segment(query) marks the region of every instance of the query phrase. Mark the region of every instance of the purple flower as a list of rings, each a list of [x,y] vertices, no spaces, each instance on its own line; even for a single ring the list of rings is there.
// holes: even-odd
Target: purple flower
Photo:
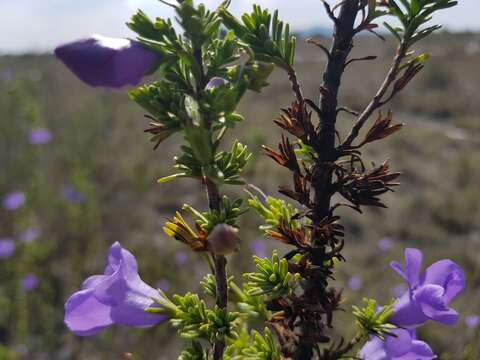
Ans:
[[[13,71],[12,69],[8,69],[8,68],[0,72],[0,78],[5,81],[7,82],[11,80],[13,77],[14,72]]]
[[[436,357],[429,345],[423,341],[417,340],[416,341],[415,330],[398,329],[392,331],[396,337],[388,335],[384,341],[377,337],[372,336],[368,342],[363,346],[359,353],[360,359],[369,360],[426,360],[435,359]]]
[[[62,193],[65,199],[71,202],[76,204],[81,203],[85,201],[85,195],[77,190],[75,187],[68,185],[70,186],[66,186],[62,189]]]
[[[465,276],[463,271],[459,265],[448,259],[441,260],[429,266],[423,274],[421,271],[423,254],[419,249],[406,248],[405,253],[406,264],[404,269],[398,262],[392,262],[391,267],[406,280],[409,290],[397,300],[394,306],[395,314],[391,317],[390,322],[396,325],[404,327],[412,327],[420,325],[430,319],[448,325],[454,325],[458,320],[459,314],[453,309],[449,308],[449,303],[462,292],[465,286]]]
[[[37,128],[35,129],[31,129],[28,133],[28,140],[30,144],[37,145],[45,144],[49,143],[52,139],[52,135],[50,131],[48,129],[44,128]]]
[[[27,291],[28,292],[33,290],[38,286],[39,280],[37,276],[35,274],[31,273],[22,278],[21,283],[23,290]]]
[[[175,255],[175,264],[176,262],[177,266],[181,266],[185,265],[188,260],[188,254],[183,251],[178,251]]]
[[[126,85],[137,85],[145,74],[152,70],[159,60],[159,55],[143,46],[137,41],[120,38],[111,38],[98,35],[93,35],[92,37],[80,40],[60,46],[55,49],[55,55],[78,77],[90,86],[99,86],[109,88],[120,88]]]
[[[0,239],[0,259],[5,259],[10,257],[14,252],[15,248],[15,244],[13,240],[9,238],[2,238],[4,239]]]
[[[379,240],[378,245],[379,250],[380,250],[384,252],[388,252],[393,246],[393,241],[391,238],[387,237],[386,237]]]
[[[88,278],[83,284],[81,290],[73,294],[67,301],[65,305],[65,314],[64,321],[68,328],[78,336],[87,336],[95,334],[113,324],[120,324],[135,327],[147,327],[152,326],[166,319],[163,315],[147,313],[144,309],[154,307],[156,303],[151,299],[160,297],[158,292],[140,279],[136,259],[130,252],[122,248],[118,241],[111,246],[108,256],[108,263],[103,275],[95,275]]]
[[[347,284],[348,288],[352,290],[353,291],[358,291],[362,286],[363,282],[361,278],[357,276],[353,276],[348,280]]]
[[[257,239],[257,240],[252,241],[250,245],[251,250],[254,254],[260,258],[265,258],[267,255],[267,250],[264,241],[260,240]]]
[[[40,233],[40,232],[38,229],[34,228],[29,228],[25,230],[20,234],[20,241],[26,243],[30,243],[36,240],[38,237]]]
[[[14,191],[4,196],[3,200],[2,201],[2,205],[4,209],[10,211],[14,211],[18,209],[23,206],[26,200],[25,194],[22,192],[18,191]]]
[[[479,326],[480,326],[480,316],[476,315],[468,315],[470,316],[466,316],[464,322],[465,320],[465,325],[470,328],[475,328]]]

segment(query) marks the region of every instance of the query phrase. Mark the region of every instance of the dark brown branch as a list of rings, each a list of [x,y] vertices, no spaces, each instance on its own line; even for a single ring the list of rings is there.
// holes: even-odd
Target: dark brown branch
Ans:
[[[288,72],[288,77],[291,83],[291,85],[292,89],[295,94],[296,98],[300,105],[304,103],[304,99],[300,85],[294,68],[293,67],[289,67]]]
[[[402,42],[397,49],[393,62],[387,75],[374,97],[360,115],[351,130],[345,141],[343,142],[342,147],[346,147],[350,146],[357,136],[365,123],[376,109],[385,104],[386,102],[382,100],[389,88],[396,78],[398,74],[401,63],[405,56],[406,51],[406,47]]]
[[[306,98],[305,101],[305,103],[309,105],[318,115],[320,118],[321,116],[321,111],[317,104],[310,99]]]
[[[351,109],[347,107],[339,107],[336,112],[337,114],[343,111],[344,112],[348,113],[352,115],[357,116],[360,114],[359,112]]]
[[[334,37],[326,67],[323,76],[323,83],[320,89],[319,112],[318,110],[320,124],[315,141],[314,147],[319,156],[313,168],[311,183],[315,193],[311,217],[313,221],[311,242],[313,250],[309,255],[309,259],[314,267],[322,268],[328,246],[334,247],[329,238],[321,235],[321,228],[325,226],[324,219],[329,219],[332,191],[333,164],[337,157],[335,140],[336,132],[335,126],[337,114],[338,92],[348,55],[353,47],[354,26],[359,8],[359,0],[344,0],[341,5],[338,17],[334,16],[329,5],[323,1],[329,15],[335,21]],[[295,351],[292,357],[296,360],[311,360],[321,335],[324,339],[323,329],[331,323],[331,312],[335,307],[332,303],[325,286],[326,279],[313,278],[308,277],[305,282],[303,298],[305,302],[304,307],[308,309],[320,305],[326,309],[326,319],[322,319],[322,315],[314,311],[306,317],[302,317],[302,321],[297,331],[298,339]],[[324,276],[328,276],[328,269],[325,270]]]
[[[341,348],[334,352],[334,358],[336,359],[341,358],[350,351],[363,339],[363,335],[361,333],[357,333],[354,338],[342,348]]]
[[[366,56],[361,58],[357,58],[351,59],[350,60],[346,62],[345,66],[347,66],[352,63],[358,61],[364,61],[373,60],[377,59],[377,56],[371,55],[373,56]]]
[[[329,50],[323,45],[319,42],[313,39],[314,38],[309,38],[308,40],[307,38],[307,43],[312,44],[318,47],[326,54],[328,60],[329,59],[331,55]]]
[[[335,15],[332,9],[326,0],[321,0],[325,8],[327,14],[332,21],[336,24],[340,21],[339,20]]]
[[[335,160],[335,126],[337,113],[338,93],[347,58],[353,46],[352,43],[354,23],[358,12],[358,0],[345,0],[341,6],[337,24],[335,25],[334,36],[334,40],[330,51],[331,57],[326,66],[323,76],[323,83],[321,87],[320,110],[321,108],[320,129],[318,143],[321,156],[315,170],[317,174],[316,178],[313,184],[315,191],[316,217],[318,221],[327,216],[330,208],[330,194],[327,190],[331,183],[332,170],[327,168],[326,164]]]

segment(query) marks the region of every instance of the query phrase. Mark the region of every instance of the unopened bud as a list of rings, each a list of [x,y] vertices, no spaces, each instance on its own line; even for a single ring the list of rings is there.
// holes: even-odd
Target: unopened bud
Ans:
[[[213,77],[207,84],[205,87],[205,90],[213,90],[221,86],[225,85],[229,83],[227,80],[220,77]]]
[[[237,250],[237,236],[238,230],[230,225],[224,224],[217,224],[214,228],[209,235],[207,239],[210,252],[211,251],[217,255],[227,255]]]

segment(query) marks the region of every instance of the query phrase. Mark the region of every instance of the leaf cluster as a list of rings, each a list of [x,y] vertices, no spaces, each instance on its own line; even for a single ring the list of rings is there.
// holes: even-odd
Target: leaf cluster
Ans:
[[[296,38],[290,34],[289,25],[284,23],[278,19],[278,11],[275,11],[272,16],[267,9],[263,9],[258,5],[254,5],[252,13],[248,14],[244,14],[241,18],[242,22],[238,20],[224,7],[220,9],[220,13],[226,26],[234,31],[237,36],[246,44],[256,60],[260,61],[273,63],[287,71],[294,63],[295,57]]]
[[[253,330],[247,340],[243,342],[234,343],[227,349],[225,358],[228,360],[280,360],[281,358],[278,348],[269,329],[265,327],[263,336],[260,332]]]
[[[298,283],[299,278],[299,274],[294,274],[288,271],[288,261],[284,258],[280,258],[275,250],[271,259],[265,258],[263,259],[256,256],[253,257],[257,270],[257,272],[249,273],[245,273],[244,276],[247,281],[245,285],[246,293],[251,296],[266,295],[272,299],[290,295],[295,289]]]
[[[196,218],[196,223],[200,229],[208,233],[218,224],[226,224],[237,228],[237,221],[238,217],[245,213],[247,209],[241,207],[244,199],[239,198],[233,201],[226,196],[223,196],[220,201],[220,210],[210,210],[206,212],[200,212],[187,204],[183,205],[183,209],[187,211]]]
[[[252,196],[248,201],[249,206],[255,210],[264,220],[265,224],[259,226],[259,229],[263,231],[272,230],[278,228],[282,224],[284,224],[290,228],[297,229],[301,226],[296,218],[298,211],[293,205],[288,203],[284,200],[269,196],[266,197],[263,202],[256,196]]]
[[[182,351],[178,358],[178,360],[208,360],[208,355],[203,349],[201,345],[198,341],[193,341],[190,347]]]
[[[229,312],[216,306],[212,309],[208,309],[204,301],[200,299],[197,294],[188,293],[184,296],[176,295],[173,296],[173,302],[177,308],[170,321],[174,327],[178,329],[180,336],[190,339],[204,339],[212,343],[217,340],[226,337],[236,337],[235,328],[235,320],[239,317],[237,313]]]
[[[130,97],[149,113],[147,117],[151,120],[150,125],[145,131],[150,134],[156,148],[166,139],[176,132],[183,132],[186,144],[181,147],[182,154],[175,158],[176,168],[181,172],[161,179],[161,183],[181,177],[201,179],[205,176],[218,184],[243,185],[239,174],[250,158],[250,154],[242,144],[235,142],[229,151],[220,151],[219,146],[227,130],[232,128],[244,118],[234,110],[247,90],[259,91],[267,85],[266,81],[273,69],[273,65],[259,63],[245,52],[246,47],[232,31],[226,32],[220,29],[222,18],[219,14],[219,10],[207,10],[204,5],[194,5],[192,0],[185,0],[174,6],[176,13],[176,19],[183,32],[180,36],[170,20],[158,18],[153,21],[145,13],[138,11],[127,25],[137,33],[142,44],[159,53],[158,73],[161,77],[160,81],[134,89],[129,92]],[[213,80],[217,81],[217,85],[211,85]],[[225,9],[226,2],[220,8]]]
[[[397,18],[400,22],[401,26],[395,27],[384,21],[385,26],[400,43],[405,42],[407,48],[411,46],[415,43],[441,28],[440,24],[421,28],[422,26],[431,20],[434,12],[452,7],[458,4],[458,1],[452,0],[388,0],[388,13]]]
[[[365,335],[370,335],[377,336],[384,341],[385,335],[393,335],[391,331],[398,327],[388,322],[389,318],[393,315],[394,311],[393,306],[393,302],[390,304],[379,308],[376,300],[364,298],[364,306],[361,308],[357,306],[352,306],[353,310],[352,312],[356,319],[357,325],[363,333]]]

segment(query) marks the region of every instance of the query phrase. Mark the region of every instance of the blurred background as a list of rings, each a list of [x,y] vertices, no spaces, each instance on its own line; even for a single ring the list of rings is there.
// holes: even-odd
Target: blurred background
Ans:
[[[94,33],[110,36],[130,36],[123,24],[138,6],[151,15],[170,16],[170,12],[157,1],[83,1],[78,5],[66,0],[0,0],[0,231],[0,359],[120,359],[124,352],[132,352],[136,359],[174,360],[183,344],[168,325],[136,331],[116,326],[92,338],[78,338],[68,333],[63,323],[63,303],[79,287],[85,277],[103,271],[108,247],[117,240],[137,256],[143,280],[170,293],[198,289],[198,282],[208,270],[201,259],[161,233],[162,224],[185,202],[205,209],[205,195],[200,184],[185,179],[159,186],[155,179],[172,173],[173,158],[183,140],[178,136],[170,138],[155,152],[142,130],[148,125],[141,109],[129,101],[125,91],[113,92],[89,88],[74,77],[50,52],[56,44]],[[404,290],[401,279],[387,266],[392,259],[402,260],[404,247],[413,246],[424,250],[427,264],[447,256],[462,265],[467,274],[467,290],[454,305],[463,316],[455,329],[431,324],[421,328],[420,337],[430,343],[442,359],[480,359],[480,101],[480,21],[476,0],[461,0],[458,7],[433,20],[445,24],[445,30],[418,45],[432,56],[423,72],[391,105],[397,121],[407,124],[401,132],[368,148],[368,155],[376,164],[389,158],[393,169],[403,172],[399,189],[386,197],[389,210],[366,209],[364,216],[346,210],[342,214],[347,227],[345,262],[338,265],[336,286],[345,288],[347,314],[336,313],[347,335],[355,328],[347,312],[366,295],[384,303]],[[261,144],[275,146],[280,134],[272,121],[292,99],[285,75],[276,71],[264,93],[247,95],[240,108],[248,121],[238,126],[234,135],[248,146],[255,156],[244,176],[268,194],[278,196],[276,186],[290,183],[289,175],[262,155]],[[363,35],[355,44],[354,55],[378,55],[377,61],[356,63],[346,73],[340,103],[359,110],[376,90],[387,69],[394,50],[394,43]],[[302,37],[315,35],[325,44],[330,30],[319,0],[290,1],[266,0],[259,4],[278,8]],[[278,244],[261,238],[255,214],[248,214],[242,222],[240,251],[230,258],[230,269],[235,275],[253,268],[249,253],[268,254]],[[316,99],[325,60],[321,52],[299,40],[297,65],[306,95]],[[345,134],[354,119],[347,114],[339,119],[340,134]],[[236,13],[250,9],[251,1],[232,1]]]

